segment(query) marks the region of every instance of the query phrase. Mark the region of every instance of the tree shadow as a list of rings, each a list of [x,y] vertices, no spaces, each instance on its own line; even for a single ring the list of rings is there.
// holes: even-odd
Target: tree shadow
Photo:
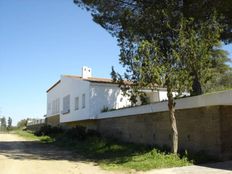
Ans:
[[[109,163],[122,164],[129,161],[133,155],[140,151],[140,153],[145,153],[149,151],[149,149],[144,149],[136,148],[128,145],[125,149],[117,149],[113,152],[109,147],[109,152],[105,154],[98,153],[93,155],[89,155],[88,152],[84,153],[79,152],[74,150],[75,148],[70,149],[72,150],[67,150],[63,148],[58,147],[53,144],[42,143],[38,141],[10,141],[6,142],[0,142],[0,154],[10,159],[21,160],[65,160],[75,162],[81,162],[83,163],[94,162],[97,164],[102,160],[106,160],[105,163]],[[197,164],[203,167],[219,169],[227,171],[232,171],[232,161],[228,161],[224,162],[220,162],[208,164]],[[101,148],[106,149],[105,145],[97,150],[101,151]],[[90,154],[94,154],[91,151]],[[133,151],[133,147],[135,148]]]
[[[222,162],[219,162],[207,164],[201,164],[203,165],[200,164],[199,166],[210,168],[219,169],[221,170],[232,171],[232,161],[226,161]]]
[[[72,161],[87,162],[81,156],[71,151],[64,150],[57,147],[51,144],[46,144],[36,141],[8,141],[6,142],[0,142],[0,155],[2,155],[6,157],[11,159],[22,160],[65,160]]]

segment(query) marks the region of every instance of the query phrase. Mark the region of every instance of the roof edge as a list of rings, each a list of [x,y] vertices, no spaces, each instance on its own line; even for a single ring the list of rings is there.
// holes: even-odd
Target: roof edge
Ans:
[[[48,93],[50,91],[62,81],[60,80],[57,81],[57,82],[46,91]]]

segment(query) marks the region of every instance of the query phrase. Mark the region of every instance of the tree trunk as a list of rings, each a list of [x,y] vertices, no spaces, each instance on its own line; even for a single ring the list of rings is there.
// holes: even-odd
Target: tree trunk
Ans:
[[[195,73],[194,72],[194,77],[192,87],[191,96],[194,96],[203,94],[203,93],[200,81],[199,80],[198,75]]]
[[[172,140],[172,152],[176,154],[178,150],[178,133],[176,121],[175,114],[175,104],[173,96],[172,91],[169,86],[168,88],[167,86],[167,91],[168,103],[169,113],[171,126]]]

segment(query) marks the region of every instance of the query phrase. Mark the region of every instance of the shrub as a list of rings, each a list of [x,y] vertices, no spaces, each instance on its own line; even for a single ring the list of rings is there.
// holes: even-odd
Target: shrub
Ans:
[[[100,133],[97,131],[92,129],[88,129],[87,132],[87,136],[90,137],[101,137]]]
[[[63,127],[58,126],[60,127],[53,127],[49,125],[44,125],[46,126],[42,126],[39,130],[34,133],[35,135],[40,136],[50,136],[62,133],[65,131],[61,128]]]
[[[53,127],[49,125],[44,125],[46,126],[43,126],[37,131],[33,133],[37,136],[48,136],[52,137],[56,139],[59,138],[63,139],[64,138],[74,140],[80,140],[80,141],[84,140],[88,137],[100,137],[100,133],[94,130],[87,130],[86,127],[80,126],[76,126],[76,127],[64,130],[62,127]]]
[[[66,136],[70,138],[79,140],[83,140],[85,139],[87,135],[86,128],[82,126],[76,126],[76,127],[69,129],[68,128],[65,132],[65,135],[63,136]]]

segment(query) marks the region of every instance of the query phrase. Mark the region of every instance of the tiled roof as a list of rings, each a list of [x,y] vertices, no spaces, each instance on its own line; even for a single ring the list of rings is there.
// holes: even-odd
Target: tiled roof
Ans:
[[[81,76],[69,75],[64,75],[65,77],[74,78],[80,79],[86,81],[94,82],[103,83],[116,83],[112,81],[114,80],[107,78],[100,78],[94,77],[82,78]]]
[[[94,77],[82,78],[81,76],[71,75],[64,75],[64,77],[73,78],[81,79],[82,80],[92,82],[99,83],[103,83],[118,84],[115,82],[112,81],[114,80],[107,78],[98,78]],[[60,83],[60,79],[59,81],[55,83],[55,84],[51,87],[46,91],[48,92],[52,89],[57,85]]]
[[[97,78],[91,77],[87,79],[84,79],[84,80],[92,82],[105,83],[116,83],[112,81],[114,80],[111,79],[103,78]]]

